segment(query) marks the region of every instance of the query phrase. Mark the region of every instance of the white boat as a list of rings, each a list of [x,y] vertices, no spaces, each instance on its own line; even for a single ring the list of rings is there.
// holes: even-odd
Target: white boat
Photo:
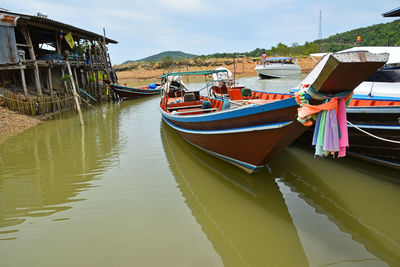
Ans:
[[[262,61],[262,64],[258,64],[255,68],[256,71],[261,78],[280,78],[298,75],[301,73],[301,69],[297,63],[297,59],[292,57],[276,57],[274,58],[270,58]]]

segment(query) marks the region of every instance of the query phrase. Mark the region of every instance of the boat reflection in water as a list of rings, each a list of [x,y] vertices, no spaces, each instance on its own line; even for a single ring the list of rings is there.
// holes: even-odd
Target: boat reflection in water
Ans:
[[[267,171],[263,170],[254,175],[248,175],[227,163],[213,157],[191,146],[162,122],[161,133],[164,149],[172,172],[186,201],[194,216],[221,257],[226,266],[263,266],[267,263],[271,266],[308,266],[307,260],[294,226],[277,185],[271,175]]]
[[[295,147],[285,150],[269,163],[269,171],[264,170],[254,175],[245,174],[229,164],[213,157],[191,146],[162,122],[161,133],[165,153],[174,176],[189,208],[218,253],[226,266],[322,266],[346,264],[353,266],[388,266],[387,264],[399,263],[398,252],[399,238],[394,226],[399,220],[398,210],[390,222],[383,222],[383,218],[391,218],[390,213],[395,213],[396,194],[382,198],[368,196],[376,185],[348,184],[357,182],[357,179],[372,178],[370,174],[365,175],[334,164],[334,171],[327,166],[332,163],[325,160],[323,165],[318,159],[316,165],[325,171],[321,173],[305,167],[306,162],[305,158],[312,158],[311,154]],[[379,190],[378,195],[386,191]]]
[[[48,216],[55,221],[68,220],[69,218],[58,216],[58,212],[70,209],[73,202],[84,200],[80,193],[94,186],[92,181],[97,179],[114,160],[120,149],[119,144],[120,140],[117,125],[119,120],[107,118],[114,116],[114,110],[109,108],[103,108],[99,110],[93,110],[85,112],[85,127],[81,127],[72,111],[57,115],[57,120],[49,121],[40,125],[27,130],[15,136],[8,137],[7,142],[0,144],[0,240],[10,240],[18,238],[17,234],[23,227],[19,225],[23,223],[29,218]]]
[[[342,232],[350,234],[352,239],[362,244],[372,254],[392,266],[400,266],[400,233],[399,229],[400,213],[399,205],[400,201],[400,184],[395,170],[385,168],[381,166],[370,166],[359,160],[348,158],[340,160],[314,159],[312,154],[303,148],[304,144],[297,144],[286,150],[285,157],[288,161],[296,162],[296,164],[281,166],[282,172],[282,177],[280,185],[281,191],[286,186],[293,193],[302,199],[318,213],[326,215],[329,220],[337,225]],[[306,231],[313,229],[309,223],[310,217],[302,218],[295,209],[296,204],[285,197],[289,210],[301,236],[299,227],[303,229],[303,234],[307,235]],[[336,250],[348,250],[348,246],[336,247]],[[327,237],[333,241],[338,236],[331,235]],[[370,266],[376,266],[377,262],[372,261]],[[367,262],[363,262],[361,266],[367,266]]]

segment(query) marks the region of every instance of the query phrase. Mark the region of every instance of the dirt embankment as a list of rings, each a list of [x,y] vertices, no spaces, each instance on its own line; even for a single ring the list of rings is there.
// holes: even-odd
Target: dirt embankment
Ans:
[[[169,69],[163,69],[157,68],[157,65],[150,66],[145,63],[138,65],[133,68],[135,69],[120,71],[117,72],[118,78],[120,83],[129,83],[130,81],[147,80],[151,81],[151,80],[155,81],[160,79],[161,75],[167,73]],[[211,59],[195,64],[191,64],[187,67],[175,67],[174,71],[188,71],[205,70],[214,69],[218,67],[227,67],[232,73],[234,70],[233,59]],[[259,61],[256,59],[247,58],[243,59],[239,58],[236,62],[236,73],[238,77],[245,77],[256,76],[257,74],[254,68]],[[314,60],[310,57],[303,58],[298,58],[298,65],[302,68],[302,72],[308,73],[313,69],[316,64]]]
[[[11,135],[36,125],[40,123],[41,121],[40,119],[20,114],[14,112],[2,107],[0,107],[0,142],[1,142],[7,137]]]

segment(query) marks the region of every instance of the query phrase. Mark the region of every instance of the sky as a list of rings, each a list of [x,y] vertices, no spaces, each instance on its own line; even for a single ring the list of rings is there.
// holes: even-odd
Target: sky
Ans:
[[[48,18],[101,34],[106,30],[106,36],[119,42],[118,44],[110,44],[109,48],[112,64],[120,64],[127,60],[135,60],[166,51],[179,51],[199,55],[229,52],[248,52],[258,48],[270,48],[281,42],[289,46],[295,43],[302,45],[306,41],[316,40],[319,36],[319,13],[322,12],[322,38],[361,27],[390,22],[396,18],[385,18],[380,15],[390,10],[400,7],[400,0],[366,0],[362,1],[350,0],[278,0],[251,0],[241,1],[229,0],[112,0],[79,0],[60,1],[40,0],[17,1],[13,0],[1,0],[0,7],[14,12],[34,15],[38,12],[46,14]]]

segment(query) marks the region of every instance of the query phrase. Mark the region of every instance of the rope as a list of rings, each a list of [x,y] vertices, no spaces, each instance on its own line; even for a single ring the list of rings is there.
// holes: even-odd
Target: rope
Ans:
[[[392,140],[380,137],[372,134],[358,127],[351,123],[352,122],[347,121],[348,125],[349,124],[358,130],[374,138],[384,141],[393,143],[400,144],[400,141]]]
[[[351,90],[339,92],[335,94],[329,94],[321,92],[319,92],[312,87],[310,85],[307,89],[313,94],[320,96],[324,98],[328,98],[329,99],[335,97],[340,97],[338,98],[344,97],[349,95],[354,91],[352,90]]]

